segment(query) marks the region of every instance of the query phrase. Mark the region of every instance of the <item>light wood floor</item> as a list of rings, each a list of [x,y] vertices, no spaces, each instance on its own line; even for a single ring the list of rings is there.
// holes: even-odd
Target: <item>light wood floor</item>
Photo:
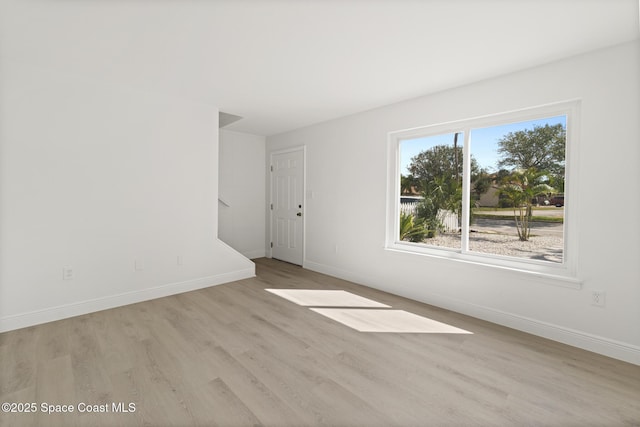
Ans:
[[[87,404],[135,403],[134,413],[0,414],[0,426],[136,426],[244,426],[255,425],[290,426],[321,425],[350,426],[594,426],[640,425],[640,367],[635,366],[495,325],[267,259],[259,259],[256,278],[0,334],[0,401],[43,404]],[[392,306],[473,332],[474,335],[361,333],[268,292],[264,288],[342,289]]]

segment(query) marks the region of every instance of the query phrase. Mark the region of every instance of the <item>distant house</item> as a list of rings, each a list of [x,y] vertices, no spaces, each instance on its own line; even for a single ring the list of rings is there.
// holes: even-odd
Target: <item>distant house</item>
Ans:
[[[476,202],[476,206],[481,207],[499,207],[499,187],[495,184],[490,186],[488,190],[480,196],[479,200]]]

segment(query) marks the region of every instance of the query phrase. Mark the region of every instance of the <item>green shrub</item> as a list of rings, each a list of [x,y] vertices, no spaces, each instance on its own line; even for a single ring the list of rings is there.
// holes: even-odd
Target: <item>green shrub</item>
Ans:
[[[423,223],[425,230],[425,238],[432,238],[436,236],[438,232],[444,231],[444,227],[438,215],[440,208],[438,205],[437,201],[430,197],[425,197],[418,206],[416,215]]]
[[[413,215],[401,212],[400,217],[400,240],[407,240],[411,242],[419,242],[423,241],[427,232],[424,226],[424,221],[420,219],[415,219]]]

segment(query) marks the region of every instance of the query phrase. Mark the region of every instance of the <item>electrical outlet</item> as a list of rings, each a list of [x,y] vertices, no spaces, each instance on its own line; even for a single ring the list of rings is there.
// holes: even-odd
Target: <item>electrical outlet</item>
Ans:
[[[603,307],[605,306],[606,294],[604,291],[593,291],[592,294],[592,305],[596,306]]]
[[[74,276],[74,272],[72,267],[63,267],[63,280],[72,280]]]

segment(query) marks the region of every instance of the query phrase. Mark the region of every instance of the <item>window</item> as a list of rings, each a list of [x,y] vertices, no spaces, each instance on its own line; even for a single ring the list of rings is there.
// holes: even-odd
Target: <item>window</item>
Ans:
[[[575,136],[578,102],[572,102],[391,133],[389,142],[390,172],[387,248],[415,252],[560,277],[571,281],[575,274],[575,250],[571,239],[576,219],[572,211],[575,180],[570,179],[570,147]]]

